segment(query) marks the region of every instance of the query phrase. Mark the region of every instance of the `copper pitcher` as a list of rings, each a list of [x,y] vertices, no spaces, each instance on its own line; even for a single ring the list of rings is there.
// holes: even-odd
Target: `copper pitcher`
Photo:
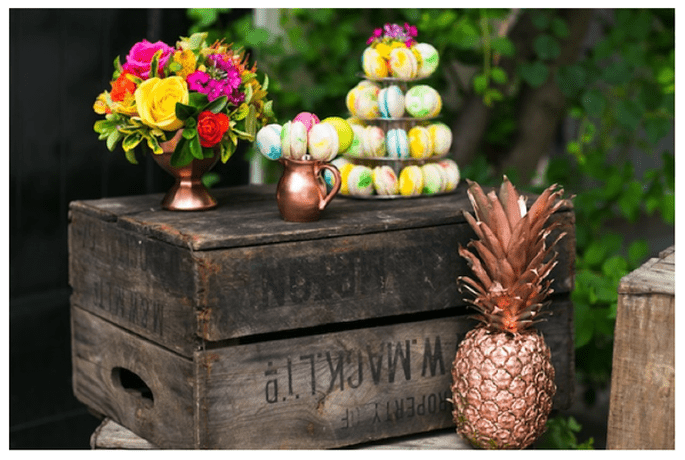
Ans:
[[[278,183],[276,197],[279,210],[284,220],[295,222],[312,222],[318,220],[321,212],[328,205],[340,188],[341,180],[339,171],[336,167],[318,160],[298,160],[286,158],[278,159],[284,166],[284,171]],[[334,185],[331,191],[327,193],[326,185],[322,175],[325,170],[329,170],[335,178]]]

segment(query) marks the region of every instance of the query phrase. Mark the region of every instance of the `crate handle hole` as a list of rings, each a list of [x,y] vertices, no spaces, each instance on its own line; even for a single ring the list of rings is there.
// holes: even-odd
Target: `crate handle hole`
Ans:
[[[114,383],[128,393],[140,397],[147,406],[152,407],[154,403],[154,399],[152,391],[146,383],[135,373],[127,369],[120,367],[115,367],[112,371],[112,378]]]

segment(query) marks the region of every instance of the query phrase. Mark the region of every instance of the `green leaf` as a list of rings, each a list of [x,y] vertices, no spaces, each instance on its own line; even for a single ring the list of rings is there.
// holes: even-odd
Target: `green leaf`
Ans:
[[[557,37],[562,39],[568,37],[569,31],[567,26],[566,21],[558,17],[554,17],[551,21],[550,27],[553,34]]]
[[[491,77],[494,82],[498,84],[505,84],[507,81],[507,75],[505,71],[500,67],[495,66],[491,68]]]
[[[626,62],[622,60],[618,60],[610,63],[603,69],[601,77],[605,82],[611,85],[623,85],[629,82],[633,75],[632,69],[628,66]]]
[[[569,97],[575,97],[585,87],[587,79],[587,73],[580,65],[571,65],[569,66],[564,66],[560,67],[556,75],[556,82],[563,94]]]
[[[203,107],[205,107],[209,102],[206,94],[201,93],[197,92],[189,92],[189,105],[193,107],[198,111]]]
[[[600,91],[596,90],[589,90],[582,96],[581,101],[582,105],[585,109],[588,114],[592,116],[597,116],[601,115],[605,108],[606,104],[606,99]]]
[[[109,151],[114,151],[118,142],[120,141],[123,135],[118,131],[113,129],[107,137],[107,139],[106,144]]]
[[[197,130],[195,129],[189,129],[187,128],[182,131],[182,137],[187,140],[189,140],[197,136]]]
[[[257,130],[257,115],[255,106],[251,105],[249,107],[248,114],[245,121],[245,128],[248,134],[253,140]]]
[[[476,74],[473,79],[473,84],[474,92],[478,94],[483,94],[488,86],[488,80],[486,74]]]
[[[122,147],[126,153],[136,147],[143,139],[142,133],[138,132],[134,132],[129,134],[123,139]]]
[[[262,84],[262,90],[267,92],[269,84],[269,79],[267,74],[264,74],[264,80]]]
[[[491,41],[491,45],[493,52],[497,53],[503,56],[510,57],[515,55],[516,50],[514,45],[512,41],[508,38],[504,36],[497,36]]]
[[[632,180],[618,199],[618,204],[624,216],[632,222],[636,220],[639,214],[643,193],[643,187],[641,183],[636,180]]]
[[[208,103],[203,109],[203,111],[209,111],[216,114],[223,110],[226,106],[227,102],[227,96],[222,96]]]
[[[230,158],[236,150],[237,146],[234,142],[230,142],[226,144],[228,145],[221,144],[221,162],[226,163]]]
[[[660,209],[663,218],[665,222],[671,224],[675,224],[675,195],[672,193],[668,193],[663,196]]]
[[[182,167],[190,163],[193,159],[190,149],[189,142],[185,138],[181,137],[171,157],[170,162],[171,166],[176,167]]]
[[[270,34],[268,30],[263,28],[250,28],[245,37],[245,42],[248,47],[258,47],[268,42],[269,40]]]
[[[219,174],[215,172],[209,172],[203,175],[201,180],[204,186],[209,189],[216,185],[216,184],[220,182],[221,178]]]
[[[628,264],[625,258],[617,255],[611,257],[604,261],[602,265],[602,273],[608,278],[617,280],[626,275],[628,271]]]
[[[232,117],[233,121],[239,121],[243,120],[247,116],[249,112],[249,108],[248,104],[244,103],[242,103],[235,111]]]
[[[649,249],[647,241],[643,239],[639,239],[632,242],[628,248],[628,260],[630,267],[635,268],[639,267],[643,263],[644,263],[649,253]]]
[[[163,153],[163,151],[161,147],[157,138],[157,137],[151,135],[146,138],[147,140],[147,144],[150,149],[153,153],[154,154],[159,154]]]
[[[648,141],[653,145],[657,144],[658,142],[670,133],[673,126],[672,120],[668,119],[654,118],[645,119],[644,126],[647,136]]]
[[[642,114],[639,106],[633,101],[626,99],[620,99],[616,105],[616,117],[619,123],[629,130],[632,131],[636,130],[640,122]]]
[[[574,323],[575,331],[574,335],[575,339],[575,348],[578,349],[584,346],[590,342],[592,338],[594,329],[594,318],[590,311],[590,307],[585,303],[579,302],[574,300]]]
[[[195,33],[190,36],[188,41],[190,50],[196,51],[202,48],[205,41],[207,37],[207,32],[201,32],[199,33]]]
[[[199,136],[194,136],[192,139],[188,140],[189,149],[192,156],[197,159],[201,160],[205,158],[204,157],[199,139]]]
[[[548,27],[550,22],[548,14],[546,12],[539,10],[533,10],[531,13],[531,20],[534,26],[539,30],[544,30]]]
[[[133,150],[127,151],[125,151],[125,156],[128,161],[133,164],[138,164],[138,162],[135,155],[135,150],[131,149]]]
[[[539,59],[544,60],[553,60],[557,58],[561,52],[561,48],[558,41],[553,37],[547,34],[541,34],[535,39],[533,43],[533,47]]]
[[[549,72],[548,67],[540,61],[533,61],[535,62],[521,64],[518,68],[518,74],[527,84],[534,88],[541,86],[547,80]]]
[[[164,51],[160,49],[154,54],[150,62],[150,69],[149,78],[159,77],[158,69],[159,63],[159,59],[160,59],[163,52]]]
[[[179,102],[177,102],[175,108],[175,113],[177,118],[184,121],[194,116],[198,113],[198,109],[195,107],[190,105],[186,105]]]

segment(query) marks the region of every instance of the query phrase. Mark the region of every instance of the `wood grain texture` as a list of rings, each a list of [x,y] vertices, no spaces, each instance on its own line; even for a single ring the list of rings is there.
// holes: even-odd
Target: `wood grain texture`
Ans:
[[[472,449],[469,445],[451,429],[447,429],[412,435],[397,437],[380,441],[352,446],[348,449],[361,450],[437,450]],[[90,443],[92,449],[126,449],[130,450],[149,449],[158,449],[158,447],[110,419],[106,417],[101,424],[92,435]]]
[[[675,449],[675,339],[674,252],[662,253],[664,259],[651,259],[641,267],[623,278],[620,284],[615,331],[610,403],[607,439],[607,449]]]
[[[304,449],[341,447],[392,437],[452,427],[450,396],[450,371],[458,343],[475,323],[463,316],[418,320],[386,326],[367,327],[236,345],[218,346],[196,351],[192,362],[76,307],[72,307],[74,352],[74,392],[78,399],[97,412],[107,415],[153,444],[166,448],[277,448]],[[557,320],[541,323],[539,328],[551,350],[558,390],[554,400],[554,408],[569,408],[573,392],[572,304],[562,297],[549,306]],[[136,374],[149,386],[153,403],[130,388],[126,392],[113,376],[114,368],[124,368]]]
[[[195,401],[194,397],[195,375],[193,364],[189,360],[140,338],[73,305],[71,309],[72,331],[72,348],[73,388],[76,398],[98,413],[105,414],[136,433],[144,433],[146,438],[158,445],[170,448],[188,447],[194,444],[195,430]],[[123,377],[123,370],[136,376],[148,387],[149,393],[142,391],[135,380]]]
[[[154,210],[155,197],[145,196],[72,203],[69,231],[70,257],[70,283],[74,290],[74,301],[90,311],[189,357],[205,341],[218,341],[265,333],[441,309],[465,305],[454,280],[469,271],[465,261],[456,255],[458,244],[466,244],[475,236],[461,215],[470,206],[464,192],[428,200],[404,200],[400,203],[363,202],[341,199],[327,217],[316,223],[298,224],[283,221],[278,214],[271,188],[249,186],[216,193],[226,201],[216,210],[199,213],[176,213]],[[573,285],[575,245],[574,216],[571,209],[556,213],[551,219],[562,224],[556,232],[568,232],[557,246],[559,263],[551,274],[555,293],[571,292]]]

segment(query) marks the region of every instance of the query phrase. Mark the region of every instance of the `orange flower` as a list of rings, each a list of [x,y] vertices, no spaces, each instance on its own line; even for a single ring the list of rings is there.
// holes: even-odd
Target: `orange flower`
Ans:
[[[133,94],[136,88],[136,84],[132,80],[127,77],[128,72],[123,72],[115,81],[111,83],[112,87],[112,90],[110,94],[112,101],[123,101],[126,97],[127,94]]]

